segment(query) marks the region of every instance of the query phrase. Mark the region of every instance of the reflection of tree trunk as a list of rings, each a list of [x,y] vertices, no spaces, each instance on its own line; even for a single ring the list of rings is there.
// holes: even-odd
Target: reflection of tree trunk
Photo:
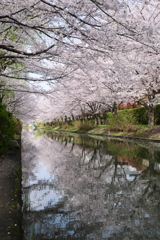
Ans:
[[[145,197],[149,198],[153,193],[154,192],[155,192],[157,187],[154,176],[155,176],[154,163],[155,165],[154,151],[155,150],[150,148],[148,149],[149,153],[149,167],[144,171],[142,171],[144,172],[140,175],[144,177],[143,178],[147,176],[148,177],[148,181],[146,187],[143,191],[142,194],[142,198],[147,198]]]
[[[100,172],[98,177],[96,177],[100,179],[103,173],[105,173],[108,169],[114,160],[114,159],[113,155],[111,160],[107,162],[106,166],[104,166],[101,168],[101,172]]]
[[[66,137],[65,136],[64,143],[65,143],[64,146],[67,146],[68,142],[68,138]]]
[[[154,149],[149,148],[148,151],[149,149],[149,163],[150,177],[151,177],[155,171],[154,168]]]
[[[117,170],[118,160],[116,155],[115,157],[115,167],[114,174],[112,179],[114,182],[117,174]]]
[[[70,152],[72,152],[74,148],[75,144],[73,140],[72,146]]]
[[[150,179],[152,175],[153,177],[155,172],[154,168],[155,160],[154,153],[154,149],[152,148],[148,148],[149,157],[148,161],[149,159],[149,165],[141,174],[141,176],[142,178],[150,176]]]
[[[85,153],[85,145],[83,143],[82,150],[82,154],[80,160],[82,159],[82,163],[81,162],[80,165],[81,167],[81,164],[85,164],[84,163],[86,154]]]
[[[97,154],[97,148],[95,148],[93,152],[93,154],[89,162],[92,163],[94,161],[95,162]],[[95,168],[95,165],[94,166]]]

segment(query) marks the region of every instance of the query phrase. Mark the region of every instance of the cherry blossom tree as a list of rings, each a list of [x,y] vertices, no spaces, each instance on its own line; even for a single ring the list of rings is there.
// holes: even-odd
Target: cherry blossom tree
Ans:
[[[73,1],[67,0],[56,1],[42,0],[38,1],[28,0],[30,1],[10,0],[6,1],[2,0],[0,8],[0,22],[1,26],[0,41],[0,58],[4,66],[9,65],[12,61],[12,70],[5,67],[0,71],[0,75],[5,78],[9,77],[9,81],[13,78],[21,79],[34,82],[42,81],[46,81],[54,86],[55,82],[59,78],[68,81],[73,77],[80,80],[81,85],[85,83],[88,88],[80,88],[83,93],[74,92],[67,88],[67,92],[66,99],[70,106],[75,102],[77,104],[91,103],[93,104],[103,102],[100,95],[104,90],[104,95],[103,100],[107,94],[105,102],[109,103],[113,106],[123,99],[132,94],[135,96],[141,91],[146,93],[146,89],[139,77],[144,73],[144,65],[147,64],[148,69],[152,69],[153,65],[159,63],[159,9],[160,11],[159,1],[155,0],[149,1],[123,0],[119,1],[107,0],[108,1],[94,0]],[[134,79],[139,89],[136,91],[133,83]],[[68,108],[65,102],[64,113]],[[14,63],[19,64],[18,71]],[[76,80],[73,84],[79,86],[79,84]],[[149,86],[152,81],[148,76]],[[32,77],[38,73],[39,77]],[[73,93],[72,101],[69,99]],[[110,60],[113,64],[108,64]]]
[[[138,77],[134,78],[136,83],[138,79],[138,83],[141,88],[141,91],[139,87],[138,92],[135,97],[138,102],[146,108],[148,112],[148,123],[149,127],[153,127],[154,123],[154,107],[158,102],[159,101],[158,97],[160,86],[159,68],[155,68],[151,69],[151,67],[149,70],[142,72],[144,73],[138,73],[137,71],[137,76]]]

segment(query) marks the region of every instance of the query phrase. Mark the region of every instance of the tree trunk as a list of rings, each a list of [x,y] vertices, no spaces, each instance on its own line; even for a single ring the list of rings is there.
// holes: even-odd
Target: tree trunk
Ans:
[[[67,116],[65,114],[65,123],[67,123]]]
[[[97,116],[97,121],[98,125],[101,125],[101,119],[99,113]]]
[[[112,110],[113,116],[116,117],[117,115],[117,109],[118,111],[117,106],[116,102],[114,102]]]
[[[73,122],[75,119],[75,118],[73,114],[71,114]]]
[[[152,103],[150,106],[149,104],[148,111],[148,125],[150,128],[154,126],[154,109]]]
[[[3,90],[1,88],[1,84],[0,87],[0,103],[2,103],[3,97]]]
[[[154,168],[155,160],[154,149],[149,148],[148,150],[149,152],[149,164],[150,176],[155,176],[153,175],[155,172]]]

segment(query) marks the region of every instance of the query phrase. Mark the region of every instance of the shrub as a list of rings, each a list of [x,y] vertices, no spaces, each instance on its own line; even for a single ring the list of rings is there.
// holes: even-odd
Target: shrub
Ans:
[[[137,120],[133,117],[132,113],[129,113],[129,111],[125,111],[125,113],[123,109],[121,113],[120,111],[117,116],[117,117],[112,116],[114,115],[109,115],[107,121],[107,125],[109,125],[109,127],[108,127],[110,131],[118,131],[133,132],[137,130],[136,121]]]
[[[145,107],[142,107],[138,108],[132,109],[133,113],[133,115],[135,118],[138,124],[148,124],[148,112],[146,108]]]
[[[77,120],[73,121],[73,128],[76,129],[80,129],[81,127],[81,121],[80,120]]]
[[[65,122],[59,121],[58,123],[57,121],[57,126],[61,129],[67,129],[69,125],[67,124],[69,123]]]
[[[87,131],[93,128],[93,124],[94,126],[93,122],[89,120],[90,121],[87,120],[83,122],[81,121],[73,121],[73,125],[74,129],[78,130]]]
[[[14,117],[12,118],[14,118],[15,126],[15,133],[16,135],[20,135],[21,133],[22,128],[22,124],[20,120],[18,118]]]
[[[133,112],[133,116],[135,117],[138,124],[148,124],[148,111],[145,107],[142,107],[133,109],[132,108]],[[155,124],[160,124],[160,104],[159,104],[155,106],[154,105],[154,110]]]
[[[92,129],[94,125],[94,120],[92,119],[88,120],[86,120],[83,122],[79,120],[76,120],[72,122],[73,126],[74,129],[77,130],[82,130],[87,131]]]
[[[130,109],[120,110],[118,111],[118,115],[124,115],[127,119],[128,117],[126,116],[131,116],[130,119],[132,121],[132,116],[135,123],[136,124],[140,124],[147,125],[148,123],[148,110],[144,107],[138,107],[140,108]],[[154,112],[155,120],[155,124],[160,124],[160,104],[159,104],[155,106],[154,107]],[[112,115],[112,113],[108,113],[107,115],[109,120],[110,119]],[[104,123],[108,124],[108,120]],[[118,119],[117,120],[118,122]],[[124,119],[123,120],[124,122]]]
[[[154,112],[155,120],[155,124],[160,124],[160,104],[159,104],[155,106],[154,107]]]
[[[5,106],[0,103],[0,154],[7,152],[9,146],[12,139],[13,139],[15,131],[16,123],[14,118],[12,114],[6,110]]]
[[[93,128],[93,124],[92,123],[88,121],[89,122],[85,121],[87,122],[82,123],[84,122],[81,122],[79,129],[80,130],[88,131],[92,129]]]

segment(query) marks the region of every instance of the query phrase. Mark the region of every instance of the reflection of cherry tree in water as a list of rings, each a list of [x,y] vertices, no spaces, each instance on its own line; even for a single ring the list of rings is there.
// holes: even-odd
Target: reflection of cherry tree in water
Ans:
[[[158,222],[159,216],[157,202],[159,206],[159,188],[157,185],[158,182],[156,178],[154,167],[155,163],[154,159],[154,150],[149,148],[149,166],[139,176],[135,176],[134,181],[128,181],[126,175],[123,165],[119,165],[118,158],[115,156],[108,155],[108,158],[106,158],[107,155],[102,148],[92,150],[92,154],[84,145],[82,149],[81,165],[85,166],[85,170],[88,169],[92,169],[92,175],[94,170],[98,171],[98,174],[94,174],[98,180],[95,185],[97,189],[105,190],[96,196],[93,193],[95,189],[92,192],[92,199],[90,207],[92,206],[92,211],[95,213],[97,209],[99,211],[96,215],[96,223],[98,214],[100,212],[100,217],[102,222],[102,216],[106,217],[109,221],[108,227],[110,226],[114,227],[117,219],[118,226],[121,221],[121,227],[124,228],[121,234],[129,234],[134,235],[138,237],[140,231],[145,240],[151,233],[150,237],[159,236],[158,225],[156,229],[155,223]],[[89,210],[88,216],[87,218],[86,214],[88,207],[87,205],[87,209],[82,213],[85,213],[83,221],[90,218],[92,214]],[[104,179],[107,180],[108,179],[108,175],[110,175],[110,179],[105,185],[105,189],[98,186],[99,184],[104,186]],[[99,203],[100,208],[97,208],[97,199]],[[84,185],[81,189],[85,189]],[[94,219],[92,215],[92,217],[92,221]],[[148,228],[150,230],[150,234]],[[95,199],[96,201],[92,200]]]
[[[25,169],[25,171],[21,170],[23,171],[23,180],[27,180],[28,181],[30,179],[34,179],[35,177],[32,171],[32,169],[34,169],[36,164],[35,160],[38,152],[36,146],[35,147],[33,139],[34,137],[34,133],[24,132],[22,134],[22,152],[23,166],[21,167]],[[28,137],[31,140],[29,141],[28,142]],[[28,160],[29,162],[31,164],[28,164]],[[25,184],[27,185],[28,183],[26,182]]]
[[[85,138],[77,139],[72,136],[69,137],[56,135],[52,134],[51,141],[45,140],[51,155],[56,158],[56,151],[61,152],[61,157],[59,156],[58,161],[52,162],[50,166],[58,179],[56,188],[64,191],[66,197],[51,209],[46,209],[38,213],[36,221],[40,223],[40,219],[44,219],[43,229],[48,226],[48,232],[55,232],[54,239],[109,239],[109,237],[112,239],[159,239],[160,236],[158,228],[159,224],[159,188],[157,178],[154,168],[154,151],[149,149],[150,156],[149,165],[144,171],[136,175],[132,180],[127,178],[127,165],[120,164],[117,156],[114,156],[105,148],[100,140],[93,140],[91,145],[91,140]],[[52,228],[49,223],[52,222]]]

